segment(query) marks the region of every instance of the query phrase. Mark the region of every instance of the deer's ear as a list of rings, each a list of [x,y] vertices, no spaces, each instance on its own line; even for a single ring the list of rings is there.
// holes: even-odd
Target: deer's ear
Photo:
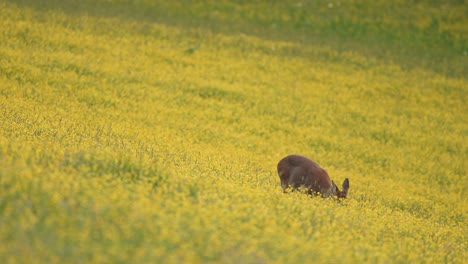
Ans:
[[[333,185],[334,186],[336,191],[338,192],[336,193],[340,192],[339,188],[337,186],[334,182],[333,180],[331,181]]]
[[[344,191],[347,191],[349,188],[349,180],[347,177],[344,181],[342,186]]]

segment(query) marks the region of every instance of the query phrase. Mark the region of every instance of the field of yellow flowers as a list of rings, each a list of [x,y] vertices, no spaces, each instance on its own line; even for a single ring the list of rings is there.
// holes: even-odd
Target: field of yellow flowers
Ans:
[[[462,1],[259,1],[41,0],[2,0],[0,6],[0,257],[3,263],[467,263],[467,209],[468,125],[467,8]],[[303,154],[317,161],[337,183],[348,177],[351,185],[347,200],[324,199],[299,192],[282,193],[275,165],[285,154]]]

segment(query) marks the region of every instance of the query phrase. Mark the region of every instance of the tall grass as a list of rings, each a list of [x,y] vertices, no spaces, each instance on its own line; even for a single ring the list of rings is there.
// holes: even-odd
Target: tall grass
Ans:
[[[467,124],[466,33],[466,7],[460,2],[409,3],[365,2],[236,2],[78,1],[50,1],[0,1],[0,196],[0,255],[7,263],[44,262],[166,262],[279,263],[326,262],[433,262],[466,263]],[[348,200],[318,199],[298,192],[283,194],[275,171],[278,160],[291,152],[307,155],[321,164],[338,183],[349,176],[351,186]]]

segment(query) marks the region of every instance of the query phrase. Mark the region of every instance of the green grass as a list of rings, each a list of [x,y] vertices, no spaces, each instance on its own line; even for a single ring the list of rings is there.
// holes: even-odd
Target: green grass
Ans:
[[[130,263],[209,263],[294,263],[315,262],[384,263],[466,263],[467,125],[466,8],[463,1],[364,2],[252,1],[57,1],[0,1],[0,205],[0,257],[7,263]],[[307,155],[323,166],[337,183],[348,177],[351,185],[347,201],[312,197],[300,192],[282,194],[275,166],[283,156],[294,153]]]
[[[42,11],[59,10],[73,16],[90,15],[100,17],[115,17],[138,22],[144,25],[138,28],[143,34],[148,33],[147,23],[161,23],[189,29],[204,29],[215,33],[234,34],[242,33],[267,39],[296,42],[311,45],[329,46],[340,53],[350,51],[391,63],[397,63],[402,67],[411,69],[421,67],[450,76],[466,76],[466,33],[466,10],[463,1],[439,1],[391,2],[381,1],[373,4],[345,1],[341,2],[293,1],[272,2],[268,1],[245,2],[241,1],[205,2],[180,1],[171,4],[157,1],[42,1],[25,1],[12,1],[31,6]],[[289,55],[307,55],[303,51]],[[79,24],[66,26],[81,28]],[[201,43],[193,43],[196,48]]]

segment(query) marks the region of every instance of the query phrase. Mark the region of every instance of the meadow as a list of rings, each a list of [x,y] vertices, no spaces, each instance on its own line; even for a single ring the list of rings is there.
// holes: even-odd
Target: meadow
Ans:
[[[468,82],[467,7],[463,1],[258,1],[42,0],[0,0],[0,244],[0,257],[3,263],[467,263],[467,252]],[[325,168],[336,183],[350,178],[350,188],[347,200],[315,197],[299,192],[282,193],[275,165],[282,157],[294,153],[309,156]]]

